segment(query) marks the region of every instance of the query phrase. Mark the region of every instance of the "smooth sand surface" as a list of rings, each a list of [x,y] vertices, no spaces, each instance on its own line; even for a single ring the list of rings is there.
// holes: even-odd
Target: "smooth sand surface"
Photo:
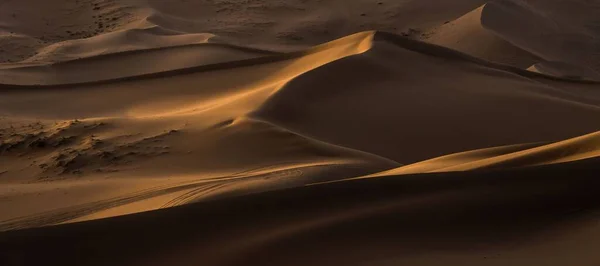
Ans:
[[[489,11],[489,7],[485,4],[455,20],[446,22],[438,27],[429,30],[421,34],[419,38],[424,41],[451,48],[487,60],[511,65],[524,68],[541,61],[541,59],[498,36],[492,31],[486,29],[482,22],[487,20],[482,15],[488,15]]]
[[[590,265],[600,265],[597,248],[600,244],[600,80],[598,75],[595,14],[600,5],[592,1],[461,1],[281,0],[275,1],[35,0],[0,0],[0,265]]]

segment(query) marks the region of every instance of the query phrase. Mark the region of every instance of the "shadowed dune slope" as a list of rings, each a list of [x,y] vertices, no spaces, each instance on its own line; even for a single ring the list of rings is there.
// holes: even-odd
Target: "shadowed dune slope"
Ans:
[[[599,24],[597,20],[597,15],[600,10],[600,3],[594,1],[576,0],[572,1],[550,0],[546,1],[536,0],[519,1],[515,0],[498,0],[489,2],[483,10],[482,23],[484,27],[520,48],[529,52],[541,58],[546,62],[559,62],[562,66],[546,73],[561,76],[574,76],[591,79],[600,80],[600,38]]]
[[[62,6],[40,0],[0,1],[0,49],[10,48],[10,54],[0,53],[0,265],[391,265],[569,265],[598,266],[600,237],[600,82],[595,81],[594,25],[586,12],[568,28],[565,1],[551,1],[550,9],[536,9],[537,0],[391,1],[358,0],[354,1],[253,1],[65,0]],[[553,31],[538,39],[530,34],[538,28]],[[429,38],[429,43],[415,39],[415,31]],[[584,47],[570,55],[566,46]],[[574,1],[573,10],[580,10],[584,1]],[[26,2],[39,8],[22,10]]]
[[[196,41],[206,36],[212,36],[209,41],[284,51],[303,49],[357,32],[368,30],[384,30],[399,33],[410,27],[430,26],[455,18],[484,3],[484,0],[462,0],[458,2],[442,2],[435,0],[411,1],[365,0],[342,2],[335,0],[312,1],[298,0],[273,1],[259,0],[252,1],[210,0],[177,1],[173,4],[160,0],[57,0],[50,2],[43,0],[7,0],[0,3],[0,68],[68,60],[99,53],[103,54],[134,48],[154,48],[186,40]],[[179,37],[163,36],[176,33]]]
[[[581,265],[596,265],[599,261],[594,247],[599,244],[598,212],[598,159],[591,159],[569,163],[513,170],[463,172],[397,176],[349,181],[304,187],[202,203],[165,210],[90,222],[4,233],[0,235],[1,259],[12,264],[57,263],[64,265],[189,265],[201,262],[205,265],[304,265],[308,264],[323,265],[340,264],[351,265],[396,265],[400,263],[431,265],[454,263],[464,265],[532,265],[567,265],[574,261]],[[29,256],[31,250],[36,250],[36,256]],[[69,249],[70,255],[65,257],[63,251]]]
[[[522,70],[486,63],[448,49],[378,32],[372,49],[365,53],[333,62],[292,80],[270,98],[254,115],[307,135],[340,145],[374,153],[402,163],[410,163],[447,154],[468,150],[521,143],[563,140],[599,130],[598,118],[600,114],[597,84],[580,84],[583,92],[561,87],[565,81],[553,80]],[[556,123],[562,123],[562,127],[556,127]]]
[[[243,182],[216,182],[223,186],[206,195],[194,192],[184,202],[191,202],[219,195],[237,195],[362,176],[453,153],[508,145],[558,141],[599,131],[599,92],[597,83],[556,78],[486,61],[446,48],[385,33],[362,32],[300,52],[273,55],[227,63],[188,68],[95,83],[36,86],[6,85],[2,93],[0,112],[5,116],[3,132],[7,138],[2,146],[2,157],[7,163],[3,170],[3,178],[15,192],[8,193],[9,202],[4,207],[2,229],[13,229],[98,218],[161,208],[165,202],[179,202],[180,194],[206,183],[207,179],[271,165],[280,165],[281,169],[303,169],[307,166],[319,166],[322,170],[287,178],[285,173],[263,182],[251,175]],[[447,170],[468,170],[525,159],[519,166],[535,166],[538,154],[547,163],[569,161],[597,156],[596,134],[577,140],[511,153],[468,157]],[[62,185],[79,196],[60,195],[43,188],[18,183],[25,181],[67,179],[72,175],[96,178],[123,178],[136,185],[103,199],[100,193],[88,193],[90,186],[67,182]],[[10,206],[31,204],[30,194],[37,192],[49,200],[25,211]],[[167,188],[149,194],[139,192],[159,185]],[[169,183],[157,182],[164,175],[174,177]],[[88,212],[78,211],[88,204],[95,206]],[[100,181],[109,188],[118,184]]]
[[[571,139],[548,144],[534,143],[490,148],[448,155],[420,162],[368,176],[368,177],[405,174],[418,173],[443,172],[463,171],[487,169],[517,168],[582,160],[590,158],[600,157],[600,131]]]
[[[388,170],[411,173],[419,172],[469,170],[484,168],[520,167],[563,162],[596,157],[598,125],[600,92],[596,83],[556,78],[486,61],[446,48],[385,33],[362,32],[300,52],[274,55],[228,63],[196,67],[97,83],[44,86],[5,86],[0,111],[5,116],[3,132],[7,137],[2,147],[3,177],[8,193],[0,228],[6,230],[50,225],[112,216],[155,209],[219,197],[247,194],[363,176]],[[30,186],[21,182],[67,179],[51,187],[72,192],[61,194],[41,186]],[[231,179],[225,177],[275,164],[275,169]],[[129,188],[110,193],[102,192],[120,184],[102,180],[122,178]],[[485,150],[460,154],[398,168],[403,165],[476,148]],[[99,190],[70,178],[74,176],[84,176],[98,185]],[[44,203],[28,209],[14,208],[37,202],[28,195],[36,194]],[[539,146],[533,143],[553,141],[558,143]],[[559,141],[588,134],[572,140]],[[160,181],[165,175],[172,178]]]
[[[338,146],[305,136],[262,120],[246,117],[287,81],[305,72],[340,58],[363,52],[370,48],[373,32],[364,32],[319,46],[305,52],[240,61],[239,65],[220,65],[214,69],[194,68],[159,73],[155,76],[141,76],[95,84],[40,86],[5,86],[2,91],[0,155],[2,159],[3,194],[7,200],[0,203],[0,228],[6,230],[99,218],[166,207],[211,197],[217,194],[239,194],[300,185],[315,181],[324,181],[398,167],[398,163],[379,156]],[[262,174],[248,173],[233,182],[226,177],[264,167]]]
[[[446,23],[423,33],[420,38],[427,42],[447,47],[487,60],[519,67],[524,69],[542,60],[528,52],[510,43],[498,36],[492,31],[485,29],[481,22],[488,20],[482,16],[486,4],[476,9],[455,20]]]
[[[6,69],[0,69],[1,80],[2,84],[11,85],[59,85],[98,82],[120,79],[169,71],[248,59],[275,54],[272,52],[225,45],[204,43],[206,44],[186,44],[186,45],[126,52],[91,57],[49,65],[37,66],[30,66]],[[160,61],[160,64],[154,63]]]

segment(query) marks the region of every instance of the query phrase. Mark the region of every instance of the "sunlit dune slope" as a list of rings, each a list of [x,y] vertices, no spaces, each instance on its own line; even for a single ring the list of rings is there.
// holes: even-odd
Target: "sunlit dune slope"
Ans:
[[[598,158],[569,163],[482,173],[475,171],[394,176],[330,183],[225,199],[151,212],[75,224],[0,233],[0,246],[5,252],[4,261],[18,261],[26,264],[45,263],[59,263],[63,265],[165,265],[189,265],[200,261],[206,265],[242,265],[249,264],[272,265],[328,265],[333,262],[348,265],[384,265],[407,264],[434,265],[456,264],[467,265],[529,265],[533,264],[568,265],[574,261],[581,265],[595,265],[598,261],[596,249],[600,233],[597,221],[598,197]],[[73,253],[67,258],[63,255],[65,248]],[[29,256],[31,250],[39,251],[37,256]]]
[[[590,158],[600,157],[600,132],[596,132],[590,134],[575,138],[548,144],[538,143],[515,145],[483,149],[479,150],[463,152],[444,156],[408,165],[398,168],[367,176],[369,177],[418,173],[445,172],[511,168],[528,167],[549,164],[561,163],[580,160],[584,160]]]
[[[600,86],[595,45],[598,34],[594,14],[598,7],[593,1],[523,0],[397,1],[375,0],[334,1],[140,0],[0,0],[0,265],[367,265],[569,265],[600,266],[598,212],[600,208]]]
[[[422,33],[420,37],[424,41],[447,47],[487,60],[510,65],[522,68],[526,68],[534,64],[542,60],[528,52],[512,44],[498,36],[492,31],[485,28],[482,22],[488,20],[482,16],[486,5],[483,5],[459,18]]]
[[[598,130],[598,91],[595,84],[579,84],[583,91],[563,88],[560,81],[515,68],[488,63],[445,48],[426,44],[383,33],[377,33],[373,48],[366,53],[333,62],[297,78],[275,93],[254,115],[310,136],[340,145],[374,153],[402,163],[410,163],[451,153],[474,149],[530,142],[559,140],[584,134]],[[555,126],[564,121],[568,126]]]
[[[262,56],[258,58],[81,84],[23,86],[3,85],[0,112],[4,115],[6,138],[2,147],[4,166],[3,178],[15,192],[5,194],[12,200],[5,207],[3,229],[13,229],[97,218],[172,206],[225,195],[239,195],[361,176],[456,152],[522,143],[557,141],[598,131],[598,92],[596,83],[560,79],[482,60],[445,48],[386,33],[363,32],[300,52]],[[576,150],[552,156],[552,163],[594,157],[594,150]],[[271,179],[261,181],[268,173],[243,175],[243,179],[216,178],[277,164]],[[72,194],[58,194],[42,186],[23,185],[22,180],[66,180],[52,189],[65,189]],[[461,161],[460,171],[478,168],[494,163],[494,156]],[[101,192],[119,186],[119,182],[101,180],[106,177],[122,179],[131,186],[116,193]],[[30,196],[37,192],[44,203],[28,209],[13,208],[15,205],[36,203]],[[91,183],[69,180],[74,177],[86,177]],[[208,193],[203,192],[209,184],[217,186]],[[93,181],[101,190],[93,189]]]

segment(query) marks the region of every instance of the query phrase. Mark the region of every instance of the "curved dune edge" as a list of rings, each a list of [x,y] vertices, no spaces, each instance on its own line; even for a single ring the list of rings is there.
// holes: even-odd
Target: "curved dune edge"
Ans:
[[[86,147],[72,146],[80,156],[77,160],[89,166],[84,168],[89,178],[79,179],[68,173],[58,175],[56,182],[34,181],[30,183],[2,183],[2,195],[8,204],[1,205],[0,231],[13,230],[104,218],[172,207],[193,202],[301,186],[314,182],[333,180],[359,173],[364,174],[399,166],[397,163],[375,155],[330,144],[303,136],[263,121],[240,117],[228,123],[204,128],[200,132],[170,133],[165,135],[189,135],[183,139],[188,150],[194,144],[193,138],[200,138],[215,144],[217,148],[204,148],[192,155],[188,152],[174,156],[185,161],[191,161],[184,173],[159,169],[149,163],[150,172],[139,169],[120,174],[100,171],[100,177],[93,173],[93,166],[103,162],[106,156]],[[136,147],[136,143],[114,147],[105,140],[111,154],[118,157],[123,146]],[[137,152],[129,157],[136,161],[143,162],[153,158]],[[157,142],[169,145],[169,141],[161,140],[161,135],[142,139]],[[163,156],[168,165],[179,164],[172,156]],[[207,158],[218,161],[220,166],[215,166],[210,163],[202,163]],[[88,128],[83,121],[78,123],[81,128]],[[48,167],[53,167],[56,162],[47,162]],[[29,208],[14,208],[25,205]],[[51,156],[58,159],[62,156]]]
[[[600,82],[595,80],[564,77],[549,75],[535,72],[504,64],[489,61],[439,45],[426,43],[408,38],[402,36],[384,32],[377,32],[376,36],[376,40],[379,39],[389,41],[404,48],[425,54],[451,59],[473,63],[491,68],[510,72],[524,77],[535,78],[541,78],[558,81],[565,81],[577,83],[599,84]]]
[[[576,1],[568,2],[552,0],[542,2],[534,1],[521,1],[500,0],[489,2],[484,12],[483,26],[518,47],[543,59],[542,64],[548,63],[552,65],[558,63],[558,66],[547,73],[561,76],[598,80],[598,33],[595,18],[598,11],[598,4],[587,1]]]
[[[600,82],[580,79],[579,69],[560,63],[533,64],[526,45],[518,49],[495,32],[485,30],[483,0],[447,1],[317,1],[295,0],[267,1],[63,0],[64,6],[45,0],[11,1],[0,8],[0,28],[9,25],[25,35],[11,40],[26,46],[0,56],[0,62],[9,56],[18,59],[30,48],[43,52],[22,63],[0,63],[0,266],[45,265],[140,265],[272,266],[339,265],[354,266],[441,265],[530,266],[599,265],[600,227]],[[395,35],[403,28],[418,28],[443,23],[437,45]],[[56,34],[55,25],[66,26],[49,44],[28,44],[27,36]],[[535,34],[499,16],[497,22],[518,34]],[[104,29],[80,33],[73,30],[101,21],[111,21]],[[498,51],[513,53],[524,58],[504,58]],[[373,28],[395,32],[361,31]],[[564,0],[543,0],[550,5]]]
[[[188,34],[179,34],[176,32],[165,30],[157,26],[140,28],[121,30],[107,33],[83,39],[68,40],[51,44],[40,49],[36,55],[25,60],[13,66],[18,68],[20,64],[54,65],[76,60],[116,54],[123,54],[129,52],[157,49],[163,49],[171,47],[186,45],[208,43],[215,35],[206,33]]]
[[[311,180],[325,179],[355,171],[354,167],[360,167],[365,163],[354,158],[345,159],[273,164],[269,166],[221,175],[215,174],[210,175],[205,173],[201,178],[197,175],[189,175],[167,180],[141,179],[127,179],[116,181],[96,181],[91,185],[84,182],[72,182],[72,184],[84,187],[105,186],[117,190],[119,186],[131,186],[127,193],[118,193],[92,201],[78,202],[72,203],[62,207],[55,207],[47,211],[43,211],[0,221],[0,231],[16,230],[101,219],[173,207],[190,203],[224,198],[302,186]],[[302,178],[301,176],[311,174],[311,179]]]
[[[4,259],[28,264],[45,263],[67,265],[95,264],[126,265],[186,265],[200,262],[204,265],[307,265],[329,265],[334,262],[350,265],[420,264],[425,265],[459,264],[474,265],[495,263],[500,266],[508,261],[513,265],[528,265],[552,261],[559,265],[567,265],[574,260],[594,263],[597,259],[596,247],[600,233],[597,221],[599,204],[597,171],[599,160],[589,159],[568,163],[482,173],[475,171],[381,177],[301,187],[205,202],[157,211],[86,222],[0,233],[0,246],[5,252]],[[67,257],[63,256],[65,248],[73,253]],[[37,250],[36,256],[30,256],[31,250]],[[573,245],[582,246],[573,251]]]
[[[26,86],[39,84],[60,86],[65,85],[86,83],[119,79],[192,67],[209,65],[271,55],[277,53],[266,51],[216,43],[201,43],[121,52],[105,54],[68,61],[39,66],[29,66],[6,69],[0,69],[3,83],[9,83],[13,85],[22,85]]]
[[[373,120],[387,113],[394,113],[399,104],[394,99],[403,99],[410,91],[399,88],[382,86],[348,86],[335,86],[335,78],[345,79],[356,72],[377,77],[370,70],[377,74],[387,74],[383,78],[396,77],[405,78],[398,73],[411,73],[406,68],[419,62],[425,64],[418,69],[431,69],[433,65],[442,61],[449,64],[440,64],[442,72],[432,72],[448,84],[455,76],[439,75],[451,70],[464,71],[471,77],[478,75],[478,80],[498,82],[509,80],[500,87],[490,87],[490,91],[479,89],[486,83],[472,83],[476,98],[470,92],[425,82],[420,75],[416,83],[410,86],[432,94],[421,99],[446,92],[457,98],[463,98],[465,102],[449,102],[453,110],[464,110],[456,107],[477,103],[485,97],[509,92],[509,100],[525,96],[522,100],[539,100],[557,113],[574,109],[580,112],[567,113],[566,118],[577,119],[570,130],[577,132],[583,130],[597,130],[597,126],[588,122],[594,119],[598,107],[594,104],[583,105],[575,99],[546,87],[537,79],[525,79],[521,77],[544,78],[544,75],[525,75],[526,71],[485,61],[447,48],[420,42],[385,33],[363,32],[298,53],[286,54],[221,64],[222,70],[209,73],[192,68],[179,73],[166,72],[164,79],[143,78],[130,82],[119,83],[115,82],[92,88],[67,86],[68,90],[15,91],[6,93],[4,109],[16,118],[27,117],[37,119],[46,115],[65,115],[60,119],[74,119],[82,115],[89,118],[78,122],[62,121],[69,125],[63,131],[78,130],[86,142],[74,146],[90,166],[82,169],[87,172],[94,171],[93,167],[105,167],[106,162],[99,158],[103,151],[109,151],[120,157],[127,157],[129,144],[135,146],[140,142],[172,138],[178,141],[181,149],[185,149],[176,157],[163,156],[157,161],[136,158],[142,165],[134,171],[122,175],[133,173],[138,177],[162,175],[177,176],[176,172],[155,172],[157,165],[168,167],[173,161],[180,159],[187,161],[181,167],[200,176],[220,167],[239,168],[233,170],[240,170],[260,164],[276,164],[286,160],[302,159],[304,163],[328,161],[332,157],[348,159],[360,158],[364,164],[357,164],[351,160],[346,161],[348,166],[372,170],[367,172],[347,172],[343,175],[336,175],[331,178],[301,180],[290,187],[366,175],[399,166],[396,162],[385,159],[386,155],[350,145],[345,145],[314,136],[279,123],[281,121],[265,119],[255,112],[265,107],[265,101],[274,100],[285,105],[287,101],[295,101],[302,110],[318,110],[319,100],[333,95],[335,99],[357,99],[359,104],[376,107],[382,106],[383,113],[368,110],[354,109],[365,116],[362,121]],[[160,197],[150,197],[115,207],[110,203],[96,213],[88,213],[79,209],[55,213],[42,213],[43,220],[38,216],[17,218],[16,222],[10,221],[6,228],[16,229],[32,226],[44,226],[66,222],[100,218],[155,209],[170,201],[190,203],[174,199],[192,191],[182,190]],[[114,135],[108,137],[102,136],[102,132],[85,132],[85,128],[94,128],[100,123],[125,132],[120,134],[142,134],[138,140],[131,140],[117,149],[99,149],[89,149],[89,145],[93,144],[94,137],[100,135],[105,144],[111,142]],[[517,146],[506,148],[499,148],[482,152],[497,157],[506,153],[516,158],[501,158],[500,162],[492,160],[485,161],[481,154],[477,154],[480,165],[470,166],[468,160],[448,165],[444,168],[459,165],[464,170],[494,168],[495,164],[502,166],[503,160],[520,162],[527,155],[513,154],[525,148]],[[253,193],[286,187],[276,182],[267,185],[259,183],[237,185],[249,187]],[[50,151],[56,156],[43,156],[38,164],[60,165],[60,149]],[[340,136],[354,133],[359,136],[370,134],[369,128],[354,128],[352,132],[338,132]],[[389,139],[390,142],[383,142],[387,149],[403,152],[401,148],[395,148],[388,143],[399,143],[400,139]],[[372,99],[355,92],[365,92],[365,88],[372,88],[371,95],[379,96]],[[184,154],[195,145],[201,147],[192,155]],[[494,146],[487,139],[484,145],[480,143],[473,148]],[[47,103],[37,110],[31,106],[36,102]],[[211,150],[203,141],[221,145]],[[295,82],[305,79],[316,82],[303,85]],[[64,136],[57,134],[47,142],[58,141]],[[262,157],[257,155],[262,146],[268,147]],[[199,167],[195,161],[199,158],[208,161]],[[535,156],[546,158],[543,151],[534,151]],[[576,151],[564,160],[578,159]],[[442,146],[432,145],[427,153],[434,149],[439,152]],[[274,94],[292,91],[293,97]],[[426,128],[407,126],[418,133]],[[560,146],[549,150],[565,151],[570,149]],[[560,80],[562,84],[574,85],[563,79],[554,78],[549,80]],[[459,143],[460,149],[454,149],[448,153],[464,150],[464,144]],[[180,126],[193,121],[191,129]],[[430,154],[419,159],[436,157],[440,154]],[[400,61],[410,55],[415,61]],[[343,128],[345,124],[330,123],[335,127]],[[399,52],[401,56],[395,57],[388,51]],[[405,106],[418,106],[410,110],[420,110],[418,105],[411,105],[406,102]],[[305,93],[314,98],[298,98]],[[452,125],[469,126],[463,118],[463,123]],[[156,123],[160,126],[148,126],[143,123]],[[73,217],[72,213],[82,213],[86,215]],[[413,147],[412,153],[417,153],[420,147]],[[187,199],[199,200],[203,198],[191,196]],[[386,161],[374,167],[371,163]],[[157,200],[147,205],[142,204],[153,199]],[[390,58],[392,65],[387,62],[381,58]],[[418,125],[414,120],[405,124]],[[540,119],[548,113],[538,113]],[[582,158],[595,154],[593,150]],[[500,97],[486,97],[496,101]],[[365,78],[360,75],[355,75],[356,79]],[[237,139],[235,134],[245,135]],[[421,137],[419,141],[431,141]],[[396,120],[385,120],[383,124]],[[527,141],[515,141],[511,143],[521,143]],[[229,63],[232,69],[225,69]],[[471,79],[464,79],[465,85]],[[150,153],[141,156],[155,156]],[[529,162],[523,165],[537,165]],[[380,141],[371,138],[370,142]],[[533,93],[527,91],[534,87]],[[540,133],[533,129],[534,135]],[[360,96],[345,98],[349,95]],[[555,161],[563,160],[558,156]],[[381,101],[386,98],[393,101]],[[206,84],[205,88],[197,85]],[[216,151],[220,156],[213,156]],[[501,121],[496,117],[492,120]],[[586,89],[592,86],[582,86]],[[237,75],[237,79],[230,78]]]
[[[583,77],[587,77],[594,76],[593,70],[582,66],[578,66],[570,65],[565,63],[557,62],[550,62],[546,61],[535,64],[529,67],[528,70],[533,72],[542,73],[546,75],[562,77],[566,77],[574,79],[580,79]]]
[[[579,137],[547,144],[526,144],[505,146],[458,153],[444,156],[385,171],[352,178],[344,178],[349,175],[356,174],[358,169],[368,169],[366,162],[371,161],[390,167],[396,163],[374,155],[308,139],[325,150],[339,150],[349,155],[347,159],[276,165],[226,175],[200,179],[193,175],[169,181],[163,181],[162,185],[135,191],[96,201],[79,204],[1,221],[0,231],[14,230],[101,219],[182,205],[202,201],[228,198],[302,187],[344,182],[361,179],[396,177],[401,179],[416,174],[447,174],[453,172],[481,172],[474,170],[503,171],[510,169],[531,168],[569,163],[580,161],[584,162],[600,157],[600,131]],[[310,178],[299,178],[306,173]],[[270,180],[262,180],[267,175]]]
[[[251,244],[289,239],[314,229],[335,230],[338,225],[363,219],[375,219],[382,215],[395,215],[420,205],[429,208],[438,207],[445,200],[456,200],[450,209],[461,216],[461,206],[470,206],[469,201],[500,201],[498,204],[509,209],[522,199],[532,199],[525,192],[512,194],[507,201],[500,196],[514,189],[529,188],[545,195],[544,203],[555,203],[555,196],[593,197],[588,194],[576,194],[574,188],[596,182],[585,172],[574,180],[563,177],[551,180],[550,188],[543,178],[532,178],[527,174],[563,166],[596,163],[598,152],[598,132],[551,144],[517,144],[450,155],[387,171],[380,172],[400,165],[378,153],[314,137],[257,111],[266,107],[268,100],[285,105],[294,100],[302,110],[320,110],[318,101],[333,95],[335,99],[359,99],[363,105],[385,113],[356,109],[366,120],[376,120],[380,114],[396,112],[392,109],[403,102],[381,101],[382,98],[407,100],[402,95],[410,95],[410,89],[432,92],[429,97],[441,96],[441,88],[464,101],[449,102],[451,107],[479,103],[483,99],[517,99],[521,107],[539,100],[555,112],[574,110],[564,116],[576,120],[571,129],[574,132],[596,127],[585,122],[595,118],[598,105],[578,100],[539,81],[545,79],[573,86],[584,82],[528,73],[528,71],[483,60],[441,46],[427,44],[387,33],[363,32],[301,52],[245,60],[86,84],[57,86],[7,86],[7,88],[32,88],[41,90],[7,90],[4,109],[15,118],[28,117],[33,120],[48,114],[66,119],[86,113],[82,121],[62,121],[70,126],[53,125],[58,132],[46,140],[51,144],[68,135],[59,132],[77,132],[86,140],[71,147],[78,149],[77,158],[88,160],[89,166],[81,168],[87,173],[104,166],[102,145],[98,149],[89,148],[98,134],[109,148],[113,139],[104,136],[100,124],[123,131],[119,134],[145,133],[110,150],[115,156],[128,157],[132,148],[142,142],[164,141],[164,145],[184,148],[175,156],[154,157],[134,149],[142,157],[132,157],[141,164],[132,172],[123,172],[120,177],[135,173],[134,180],[112,182],[94,180],[95,184],[107,188],[127,187],[128,191],[72,201],[63,196],[60,209],[50,199],[44,208],[0,221],[0,231],[32,232],[28,230],[57,230],[166,213],[163,219],[173,219],[172,212],[198,206],[227,206],[223,210],[231,210],[226,203],[242,198],[254,204],[266,204],[256,198],[299,192],[288,203],[303,206],[305,198],[311,198],[314,190],[323,190],[318,201],[325,195],[344,194],[331,202],[343,205],[362,194],[347,194],[344,189],[377,175],[361,184],[373,185],[366,197],[376,197],[365,202],[369,208],[340,209],[335,214],[302,218],[302,222],[272,225],[290,230],[262,232],[267,236],[253,235]],[[411,73],[406,68],[419,62],[424,64],[415,70],[433,68],[432,64],[440,63],[440,70],[431,72],[449,83],[454,76],[442,74],[452,69],[465,72],[469,78],[462,79],[472,90],[462,91],[417,79],[409,88],[385,87],[388,77],[407,78],[398,73]],[[495,181],[501,188],[494,192],[495,197],[479,196],[481,186],[488,186],[487,175],[479,175],[479,170],[494,171],[494,175],[504,176],[508,170],[526,178],[520,181]],[[380,188],[380,178],[384,184],[397,184],[387,195],[415,193],[402,188],[416,183],[427,191],[407,201],[398,201],[393,195],[381,206],[377,195],[387,190]],[[335,79],[359,72],[367,77],[381,77],[382,86],[336,86]],[[156,170],[179,159],[187,161],[179,166],[188,174]],[[44,156],[42,159],[57,165],[61,163],[58,149],[50,151],[58,156]],[[248,171],[241,179],[235,174],[249,167],[273,165],[259,171]],[[19,101],[51,103],[37,109],[20,104]],[[472,186],[458,187],[448,183],[436,183],[442,178],[452,176],[451,181]],[[486,215],[486,206],[479,205],[473,216]],[[370,134],[368,127],[354,129],[354,135]],[[486,82],[502,83],[502,86],[481,90]],[[560,211],[569,211],[582,205],[575,201]],[[176,178],[169,181],[148,179],[164,175]],[[320,212],[320,205],[308,205],[308,212]],[[406,127],[418,133],[426,127]],[[287,206],[278,211],[285,220]],[[395,60],[414,56],[403,64]],[[403,125],[400,120],[379,121]],[[84,193],[85,189],[74,188],[70,192]],[[0,233],[0,247],[2,238],[15,232]],[[389,150],[403,149],[384,143]],[[233,253],[246,249],[242,246],[230,250]],[[448,188],[459,190],[461,193],[447,193]],[[44,198],[59,198],[57,194],[48,194]],[[65,182],[60,185],[70,186],[78,182]],[[468,126],[465,121],[452,126]],[[471,77],[482,83],[469,83]],[[574,87],[583,91],[591,86]],[[79,97],[81,102],[68,102]],[[192,120],[192,128],[184,128]],[[345,125],[332,123],[334,128]],[[32,144],[24,139],[23,146]],[[370,98],[364,92],[379,97]],[[196,147],[196,153],[186,153]],[[57,90],[45,90],[48,87],[58,88]],[[294,116],[287,117],[293,124]],[[214,178],[220,174],[227,178]]]
[[[32,84],[28,85],[10,84],[0,84],[0,89],[11,89],[62,88],[91,85],[106,84],[128,81],[160,78],[202,72],[252,66],[299,58],[332,49],[343,49],[347,46],[355,46],[360,48],[337,57],[329,58],[330,62],[345,57],[368,51],[372,45],[372,41],[381,41],[393,43],[403,48],[417,52],[438,57],[468,62],[499,70],[508,71],[521,76],[532,78],[541,78],[558,81],[565,81],[578,83],[599,84],[599,81],[576,78],[554,76],[531,71],[508,65],[488,61],[439,45],[427,43],[390,33],[383,32],[365,31],[323,44],[304,51],[285,53],[274,55],[257,56],[259,57],[234,61],[228,61],[178,69],[121,77],[60,84]],[[200,44],[204,45],[212,45],[229,49],[239,49],[239,47],[219,44]],[[136,51],[124,52],[124,54],[141,55],[146,51]],[[100,56],[100,58],[117,59],[119,54]],[[176,49],[172,48],[160,48],[148,51],[160,51],[166,49]],[[263,53],[265,51],[250,49],[246,51]],[[79,61],[70,61],[62,65],[68,65]],[[58,73],[48,72],[53,76]],[[80,60],[95,60],[93,58]]]
[[[318,53],[329,51],[334,55],[336,50],[350,49],[346,52],[338,56],[325,57],[330,61],[316,64],[315,67],[338,59],[344,57],[367,51],[371,45],[372,39],[375,33],[371,31],[358,33],[314,47],[305,51],[294,52],[243,60],[225,62],[173,70],[122,77],[109,79],[84,82],[76,82],[65,84],[43,84],[29,85],[7,84],[0,84],[0,89],[19,88],[58,88],[102,84],[113,83],[125,81],[149,79],[167,77],[177,75],[182,75],[200,72],[245,67],[299,58]],[[225,48],[236,49],[240,49],[236,46],[231,46],[219,44],[203,44],[207,45],[221,46]],[[144,51],[123,52],[129,54],[135,54],[144,53]],[[247,51],[255,51],[265,52],[262,50],[255,50],[247,47]],[[107,55],[101,57],[114,57],[119,55]],[[164,48],[168,50],[173,48]],[[56,73],[51,74],[56,76]]]
[[[368,178],[395,175],[442,172],[467,171],[490,169],[501,169],[525,167],[562,163],[593,158],[600,157],[600,131],[586,135],[548,144],[527,144],[490,148],[472,151],[468,151],[444,156],[404,166],[394,169],[358,178]]]
[[[455,20],[446,23],[421,34],[421,39],[430,43],[450,48],[489,61],[496,62],[521,68],[525,68],[540,61],[536,56],[512,44],[498,36],[492,31],[487,30],[481,22],[485,19],[481,16],[487,4],[485,4]]]

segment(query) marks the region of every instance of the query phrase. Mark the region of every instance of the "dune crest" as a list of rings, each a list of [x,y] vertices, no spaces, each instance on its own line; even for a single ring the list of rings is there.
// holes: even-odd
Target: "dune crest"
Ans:
[[[384,176],[407,174],[461,171],[482,170],[525,167],[562,163],[593,158],[600,156],[600,132],[595,132],[590,134],[566,140],[548,144],[541,144],[537,143],[507,146],[463,152],[444,156],[424,161],[360,178]]]
[[[446,22],[446,23],[432,30],[422,33],[420,39],[435,44],[447,47],[487,60],[523,68],[527,67],[540,61],[540,59],[526,51],[510,43],[498,36],[492,31],[486,29],[483,22],[488,20],[482,16],[487,4],[474,10],[455,20]]]
[[[209,0],[57,0],[65,5],[39,0],[0,0],[0,265],[377,265],[598,265],[600,190],[600,84],[594,47],[598,28],[592,18],[597,5],[589,1],[519,0],[401,1]]]
[[[578,78],[600,80],[598,60],[599,50],[597,24],[595,18],[600,6],[592,1],[575,1],[567,2],[555,0],[543,1],[532,1],[498,0],[487,4],[482,17],[482,23],[484,27],[517,46],[543,59],[542,63],[546,62],[557,62],[568,67],[558,68],[547,73],[559,76],[572,77],[575,69]]]
[[[5,116],[2,156],[8,163],[2,178],[16,191],[32,191],[56,199],[25,212],[11,210],[14,204],[29,204],[28,192],[6,194],[14,203],[5,206],[3,229],[11,229],[85,220],[155,209],[222,195],[238,195],[367,175],[409,164],[391,172],[406,173],[439,171],[472,170],[505,163],[530,158],[535,162],[517,163],[517,166],[530,166],[551,161],[545,154],[559,152],[552,162],[564,162],[596,156],[594,134],[582,141],[592,146],[587,154],[569,147],[586,147],[578,141],[521,150],[500,148],[487,158],[481,157],[495,149],[450,155],[447,164],[444,158],[417,162],[466,150],[522,143],[555,141],[598,130],[598,103],[596,84],[556,78],[482,60],[445,48],[386,33],[362,32],[303,51],[270,55],[206,67],[196,67],[98,83],[43,86],[6,86],[0,110]],[[274,178],[260,183],[253,177],[246,180],[207,182],[211,177],[234,175],[239,171],[281,164],[283,171],[272,169]],[[67,180],[72,176],[85,176],[100,188],[118,186],[119,182],[100,181],[106,177],[137,185],[118,192],[121,196],[102,200],[101,193],[83,194],[94,187]],[[75,196],[59,196],[41,186],[27,186],[17,180],[66,180],[55,188],[73,192]],[[554,128],[556,118],[569,119],[569,126]],[[138,188],[152,188],[160,185],[165,187],[152,193],[141,193]],[[436,131],[440,127],[461,128],[466,131]],[[288,169],[297,169],[301,174],[296,177],[288,177]],[[464,117],[470,113],[483,113],[482,117]],[[202,191],[204,186],[213,187],[208,195]],[[418,77],[425,71],[430,78],[425,80]],[[465,132],[471,134],[467,141],[455,141],[464,138]],[[166,181],[159,178],[166,174],[173,177]],[[365,79],[377,82],[365,87]],[[509,119],[514,114],[519,114],[519,120]],[[88,208],[90,212],[81,212],[77,208]],[[376,138],[363,138],[370,134],[376,134]],[[452,85],[459,79],[461,86]]]

